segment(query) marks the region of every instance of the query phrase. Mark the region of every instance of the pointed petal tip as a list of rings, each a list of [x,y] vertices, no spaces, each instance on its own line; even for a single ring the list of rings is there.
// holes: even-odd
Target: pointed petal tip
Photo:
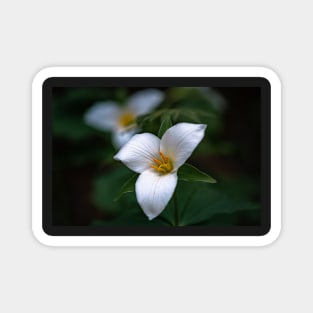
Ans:
[[[200,124],[201,126],[200,125],[201,129],[202,131],[203,129],[203,133],[204,133],[207,127],[207,125],[205,124]]]
[[[117,161],[121,161],[120,160],[118,156],[119,153],[117,153],[117,154],[113,156],[113,159]]]
[[[145,214],[150,221],[155,218],[162,213],[162,212],[166,207],[172,196],[176,187],[178,178],[176,173],[164,175],[160,175],[156,174],[153,170],[147,170],[140,174],[137,180],[135,185],[136,197],[139,204]]]
[[[192,125],[196,128],[193,129],[199,131],[203,133],[203,137],[205,132],[205,131],[207,127],[207,125],[205,124],[190,124]]]
[[[207,126],[206,124],[192,124],[196,126],[197,125],[198,126],[200,130],[204,130],[208,127]]]

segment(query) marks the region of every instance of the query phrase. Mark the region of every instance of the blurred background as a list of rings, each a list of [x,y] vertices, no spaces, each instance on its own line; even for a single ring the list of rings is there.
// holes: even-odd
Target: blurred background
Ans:
[[[178,181],[177,189],[180,225],[260,225],[260,219],[260,104],[260,89],[252,87],[225,87],[221,88],[199,87],[176,87],[172,88],[155,88],[164,95],[152,112],[134,117],[137,132],[150,132],[157,135],[162,121],[166,116],[170,116],[173,124],[180,122],[203,123],[207,125],[206,135],[194,152],[188,162],[217,179],[217,184]],[[152,221],[148,220],[137,203],[135,193],[128,193],[115,201],[122,184],[134,174],[121,163],[112,159],[119,149],[113,141],[114,131],[106,130],[86,122],[88,113],[98,102],[109,101],[122,110],[126,108],[131,97],[145,89],[139,88],[53,88],[53,110],[52,114],[53,138],[53,225],[160,225],[169,226],[173,225],[173,199],[161,215]]]

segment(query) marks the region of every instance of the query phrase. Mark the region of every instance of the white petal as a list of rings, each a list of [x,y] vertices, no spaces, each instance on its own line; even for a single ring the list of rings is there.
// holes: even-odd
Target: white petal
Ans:
[[[141,173],[147,169],[149,169],[151,164],[153,163],[153,158],[159,157],[160,139],[156,136],[147,132],[142,134],[138,134],[132,137],[120,150],[114,157],[114,159],[122,162],[129,168],[137,173]]]
[[[117,130],[113,132],[112,139],[114,146],[118,149],[122,147],[125,144],[136,134],[138,130],[137,128],[132,128],[134,129],[126,130]]]
[[[135,93],[131,96],[129,98],[127,102],[127,106],[132,113],[133,111],[136,116],[137,116],[149,113],[153,111],[163,100],[164,98],[164,94],[160,90],[154,89],[146,89]]]
[[[154,218],[160,214],[165,208],[172,196],[176,187],[177,183],[177,175],[175,171],[171,173],[163,175],[158,174],[154,169],[150,169],[143,172],[137,179],[135,187],[137,200],[141,207],[144,212],[150,220]]]
[[[117,123],[118,117],[120,113],[120,108],[115,102],[111,101],[107,101],[105,102],[97,102],[91,107],[87,111],[84,117],[85,123],[100,130],[111,131],[117,127]]]
[[[202,124],[182,123],[178,123],[172,127],[167,130],[164,134],[161,140],[160,146],[160,150],[168,157],[169,157],[173,164],[174,170],[177,170],[180,166],[186,162],[186,161],[203,138],[206,127],[206,125]]]

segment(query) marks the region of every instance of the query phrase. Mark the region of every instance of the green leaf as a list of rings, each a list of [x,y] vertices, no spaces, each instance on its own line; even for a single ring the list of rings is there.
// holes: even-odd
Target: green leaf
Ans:
[[[137,124],[141,127],[147,123],[150,123],[155,120],[160,119],[163,121],[164,119],[169,118],[173,121],[177,122],[180,121],[191,121],[199,123],[202,122],[207,122],[207,120],[215,119],[216,118],[215,114],[199,109],[191,109],[187,107],[186,108],[182,107],[183,108],[164,109],[160,109],[150,114],[139,116],[137,119]]]
[[[114,199],[115,202],[119,200],[125,193],[134,192],[135,190],[135,183],[137,179],[138,175],[139,174],[135,174],[127,180],[122,186],[117,195]]]
[[[231,191],[236,185],[241,183],[237,180],[232,182],[232,187],[227,188],[222,181],[218,184],[204,184],[200,182],[195,182],[191,185],[190,182],[180,181],[179,182],[176,189],[177,196],[177,203],[179,214],[180,226],[189,225],[219,225],[224,224],[237,225],[250,225],[250,221],[249,212],[255,211],[258,220],[260,217],[260,209],[261,205],[259,199],[254,199],[253,194],[246,193],[242,193],[236,196],[231,194]],[[244,216],[244,220],[240,221],[242,215]],[[218,216],[219,222],[214,218]],[[231,217],[231,220],[226,220]]]
[[[178,172],[178,176],[180,180],[189,181],[194,181],[210,183],[216,183],[216,180],[212,177],[205,173],[201,171],[195,167],[189,164],[185,163],[179,170]]]
[[[123,199],[120,200],[120,202],[115,202],[114,199],[117,192],[121,187],[122,185],[133,173],[124,166],[119,167],[115,167],[110,170],[105,169],[101,172],[100,172],[98,177],[96,177],[93,183],[93,187],[91,195],[91,199],[92,203],[96,206],[99,211],[104,212],[109,214],[116,213],[116,214],[123,208],[132,206],[136,203],[136,199],[130,202],[128,198],[128,203],[124,203]]]
[[[172,127],[172,122],[170,116],[167,116],[163,118],[158,134],[158,137],[161,138],[168,128]]]

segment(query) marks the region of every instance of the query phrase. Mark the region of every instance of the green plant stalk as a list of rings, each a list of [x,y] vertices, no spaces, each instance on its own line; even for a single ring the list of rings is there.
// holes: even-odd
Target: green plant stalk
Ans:
[[[179,226],[179,213],[178,209],[177,194],[175,190],[174,195],[174,226]]]

